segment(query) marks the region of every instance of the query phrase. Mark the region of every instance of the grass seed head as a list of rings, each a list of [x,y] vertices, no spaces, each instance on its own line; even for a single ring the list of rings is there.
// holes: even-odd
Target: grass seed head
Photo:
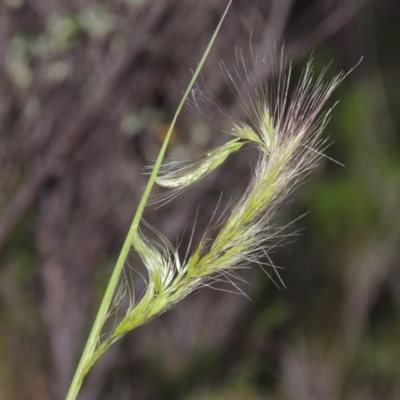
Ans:
[[[170,199],[180,191],[198,182],[221,165],[231,155],[249,143],[259,149],[259,157],[252,180],[243,195],[233,207],[224,221],[220,221],[205,234],[190,256],[180,261],[177,250],[163,238],[160,250],[138,231],[132,238],[132,245],[139,254],[149,273],[149,280],[146,290],[140,299],[130,306],[125,316],[100,346],[98,352],[102,351],[122,335],[168,309],[195,290],[220,276],[227,275],[234,269],[253,263],[263,264],[262,259],[267,259],[266,264],[274,267],[268,256],[272,241],[280,236],[282,229],[274,227],[273,221],[278,205],[284,201],[292,190],[315,166],[322,154],[320,150],[323,143],[321,134],[329,118],[330,110],[321,115],[321,110],[334,90],[344,78],[345,74],[339,74],[329,82],[323,82],[324,72],[314,80],[311,59],[294,90],[289,92],[291,76],[290,68],[282,57],[273,69],[277,70],[277,80],[275,85],[253,89],[251,76],[240,79],[240,68],[236,69],[237,75],[236,80],[225,68],[225,74],[250,122],[240,121],[232,117],[207,93],[202,95],[197,88],[193,93],[191,107],[201,111],[200,107],[209,102],[222,121],[212,121],[235,139],[198,157],[181,162],[175,161],[167,162],[163,167],[157,181],[159,185],[170,188],[173,194],[164,198]],[[249,65],[241,60],[242,69],[247,73]]]

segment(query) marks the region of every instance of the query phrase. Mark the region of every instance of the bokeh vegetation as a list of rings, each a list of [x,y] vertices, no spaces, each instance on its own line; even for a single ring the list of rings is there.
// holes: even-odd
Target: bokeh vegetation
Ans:
[[[400,6],[395,0],[287,0],[283,1],[235,0],[203,72],[201,85],[240,118],[244,116],[218,66],[218,60],[233,68],[236,46],[250,58],[249,37],[254,49],[267,56],[284,42],[297,77],[313,52],[317,73],[329,62],[328,76],[351,69],[363,57],[363,61],[339,87],[331,103],[340,99],[325,133],[332,141],[325,154],[346,166],[342,167],[326,158],[283,208],[277,223],[284,225],[305,213],[287,231],[300,233],[270,255],[278,266],[287,289],[280,290],[258,268],[242,271],[249,284],[240,286],[250,298],[206,288],[163,316],[138,329],[111,348],[87,380],[80,399],[155,399],[216,400],[257,399],[318,400],[397,399],[400,395],[399,243],[400,233],[400,88],[398,43]],[[0,168],[0,400],[63,399],[103,292],[147,178],[140,172],[155,159],[178,102],[226,4],[212,1],[180,1],[96,0],[55,2],[48,0],[7,0],[0,3]],[[218,202],[223,206],[245,189],[254,165],[254,153],[250,150],[234,157],[205,180],[163,207],[149,206],[144,217],[173,242],[182,241],[180,248],[184,255],[196,214],[195,240],[201,237]],[[197,154],[228,140],[187,111],[178,122],[169,151],[169,157]],[[143,268],[132,253],[130,276],[138,294],[143,288]],[[273,79],[273,71],[259,71],[260,80]]]

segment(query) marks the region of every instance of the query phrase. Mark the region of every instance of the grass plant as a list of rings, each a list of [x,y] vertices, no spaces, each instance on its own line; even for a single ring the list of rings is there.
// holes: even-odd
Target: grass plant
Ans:
[[[321,114],[322,108],[333,91],[345,76],[342,72],[329,82],[324,82],[324,72],[314,80],[311,60],[307,66],[294,90],[290,92],[291,70],[287,66],[283,56],[274,63],[277,73],[277,84],[271,87],[254,89],[248,65],[239,54],[239,64],[234,77],[224,68],[227,78],[250,122],[239,121],[229,116],[216,101],[206,94],[192,88],[224,18],[226,10],[197,68],[178,108],[151,174],[146,188],[117,262],[66,399],[75,400],[84,378],[99,357],[115,342],[128,332],[166,311],[195,290],[210,283],[219,276],[225,276],[229,279],[235,268],[239,268],[252,263],[262,264],[261,259],[268,259],[268,245],[279,231],[272,222],[278,206],[316,164],[321,155],[325,141],[320,136],[329,118],[330,110]],[[180,260],[177,250],[163,237],[157,245],[143,235],[140,229],[140,222],[152,188],[155,182],[172,190],[166,195],[168,200],[189,186],[199,181],[222,164],[232,154],[249,145],[255,146],[259,151],[259,157],[250,183],[245,192],[223,219],[218,220],[205,234],[193,251]],[[161,165],[174,124],[187,98],[192,90],[190,105],[197,109],[210,102],[223,122],[221,129],[233,137],[229,142],[192,160],[174,161]],[[124,316],[117,322],[108,334],[103,334],[104,324],[118,306],[121,290],[121,275],[129,252],[133,247],[148,270],[148,282],[143,295],[137,300],[131,292],[130,305]],[[240,78],[240,72],[244,72],[244,78]]]

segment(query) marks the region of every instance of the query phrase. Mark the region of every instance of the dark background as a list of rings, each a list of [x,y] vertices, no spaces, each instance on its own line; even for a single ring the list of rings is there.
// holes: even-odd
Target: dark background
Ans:
[[[235,116],[243,113],[229,90],[218,64],[220,60],[233,69],[236,48],[250,58],[250,44],[267,57],[284,43],[285,53],[293,62],[294,81],[313,53],[316,74],[330,62],[327,78],[362,61],[334,94],[329,106],[339,100],[325,134],[333,143],[325,152],[346,166],[342,167],[325,158],[282,209],[276,223],[284,225],[305,213],[287,231],[300,233],[271,254],[287,287],[278,289],[258,267],[242,272],[249,285],[240,285],[248,297],[204,288],[169,312],[124,337],[102,359],[86,380],[80,399],[281,400],[400,399],[400,288],[399,259],[400,218],[400,3],[394,0],[235,0],[202,73],[203,85]],[[183,92],[226,5],[223,1],[174,0],[6,0],[0,2],[0,400],[62,399],[65,395],[115,261],[146,182],[141,168],[153,163]],[[197,211],[195,236],[200,238],[220,197],[233,199],[246,189],[255,154],[244,150],[191,190],[162,208],[148,207],[144,218],[174,243],[181,237],[183,253]],[[168,157],[198,154],[229,139],[208,127],[196,116],[186,110],[179,119],[169,149]],[[138,273],[131,276],[140,292],[144,284]],[[143,273],[139,261],[132,256],[131,266]],[[260,75],[260,82],[273,76],[266,68]]]

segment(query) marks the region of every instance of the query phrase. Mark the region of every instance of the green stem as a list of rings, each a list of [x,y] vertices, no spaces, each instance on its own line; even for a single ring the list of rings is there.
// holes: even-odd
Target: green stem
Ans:
[[[84,378],[91,367],[93,355],[100,337],[102,329],[107,317],[111,302],[132,243],[132,238],[136,233],[143,213],[163,159],[174,127],[177,119],[190,92],[199,74],[215,40],[232,1],[230,0],[226,9],[194,73],[174,116],[158,156],[153,170],[135,215],[115,266],[107,288],[94,323],[73,379],[67,395],[66,400],[75,400],[78,394]]]

